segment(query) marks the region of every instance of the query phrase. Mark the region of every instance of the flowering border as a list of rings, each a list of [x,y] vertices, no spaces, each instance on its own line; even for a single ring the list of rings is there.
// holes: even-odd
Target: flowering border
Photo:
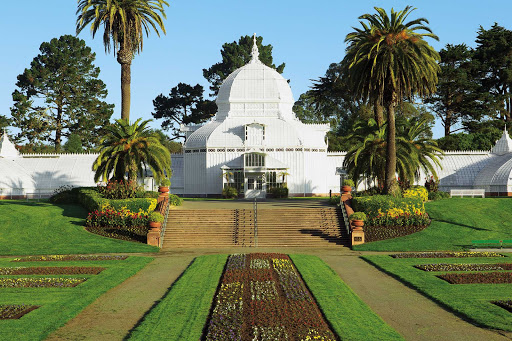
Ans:
[[[446,281],[451,284],[512,284],[512,272],[479,272],[477,273],[451,273],[447,274],[439,275],[437,277]]]
[[[409,253],[403,253],[393,254],[389,256],[396,258],[460,258],[483,257],[505,257],[504,255],[493,252],[413,252]]]
[[[0,268],[0,275],[63,275],[86,274],[97,275],[107,268],[99,267],[71,267],[4,267]]]
[[[128,256],[122,255],[45,255],[43,256],[30,256],[18,258],[13,259],[12,262],[22,262],[45,261],[96,261],[119,260],[124,260],[128,258]]]
[[[0,307],[0,320],[13,319],[18,319],[25,315],[26,314],[40,307],[38,306],[33,305],[17,304],[1,304]]]
[[[222,340],[253,341],[274,340],[337,340],[336,336],[330,329],[315,301],[289,257],[283,254],[269,253],[255,253],[251,254],[236,254],[229,257],[221,280],[205,330],[205,341]]]
[[[512,263],[501,263],[491,264],[493,263],[481,264],[463,263],[455,264],[441,263],[433,264],[426,264],[414,265],[414,267],[424,271],[430,271],[428,272],[437,271],[482,271],[505,270],[512,270]]]
[[[61,287],[74,287],[78,285],[87,280],[87,278],[23,278],[0,278],[0,288],[38,288]]]

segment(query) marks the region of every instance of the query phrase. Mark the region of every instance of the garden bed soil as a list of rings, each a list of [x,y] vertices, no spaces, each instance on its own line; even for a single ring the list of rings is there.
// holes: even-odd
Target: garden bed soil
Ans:
[[[128,241],[137,242],[147,244],[147,237],[148,229],[145,227],[121,227],[117,228],[97,227],[86,227],[86,231],[106,237]]]
[[[96,275],[102,272],[106,268],[100,267],[76,267],[70,266],[72,267],[8,267],[0,268],[0,275],[63,275],[86,274],[91,274]]]
[[[512,284],[512,272],[480,272],[478,273],[453,273],[440,275],[436,276],[452,284]]]
[[[23,305],[0,305],[0,320],[13,319],[18,319],[32,311],[40,307],[38,306],[32,305],[25,305],[21,304]]]
[[[408,235],[424,230],[428,225],[424,225],[398,226],[373,226],[369,225],[364,227],[365,237],[365,242],[371,242],[389,239],[391,239]]]
[[[409,253],[405,253],[391,254],[390,256],[394,258],[463,258],[484,257],[506,257],[503,255],[498,253],[492,252],[411,252]]]
[[[0,288],[43,288],[56,287],[60,288],[67,287],[74,287],[82,283],[88,279],[84,278],[37,278],[34,277],[30,278],[0,278]]]
[[[512,270],[512,263],[499,263],[493,264],[487,263],[489,264],[427,264],[415,265],[414,267],[424,271],[483,271],[506,270]]]

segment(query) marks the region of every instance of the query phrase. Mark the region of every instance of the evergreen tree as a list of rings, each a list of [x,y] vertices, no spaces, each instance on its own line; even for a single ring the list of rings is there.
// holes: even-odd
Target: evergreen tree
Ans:
[[[83,148],[80,136],[76,133],[72,133],[68,138],[68,139],[64,145],[64,150],[68,153],[79,153],[83,152]]]
[[[221,49],[222,61],[213,65],[207,69],[203,69],[203,75],[210,84],[211,95],[216,96],[222,83],[232,72],[248,63],[251,59],[251,52],[253,45],[253,37],[247,35],[241,37],[238,42],[227,43],[223,44]],[[283,63],[276,67],[273,63],[272,50],[272,45],[263,45],[262,42],[263,38],[260,36],[256,36],[257,44],[259,51],[259,58],[262,63],[270,67],[274,68],[277,72],[282,73],[286,64]]]
[[[153,101],[154,109],[155,110],[152,114],[155,119],[163,119],[161,127],[165,130],[172,130],[173,139],[184,137],[180,132],[180,126],[192,123],[197,124],[205,121],[215,115],[217,108],[215,102],[203,99],[203,87],[198,84],[194,86],[180,82],[177,86],[172,88],[168,96],[161,94],[156,97]]]
[[[65,35],[40,44],[40,54],[33,59],[30,67],[17,77],[16,89],[12,95],[15,103],[11,109],[12,125],[20,129],[21,133],[16,136],[16,140],[27,139],[31,145],[38,142],[51,143],[57,151],[61,148],[62,138],[74,133],[79,136],[86,147],[91,147],[99,141],[101,127],[107,124],[113,111],[113,106],[103,101],[107,95],[106,85],[98,78],[100,71],[94,64],[95,56],[82,40],[70,35]]]

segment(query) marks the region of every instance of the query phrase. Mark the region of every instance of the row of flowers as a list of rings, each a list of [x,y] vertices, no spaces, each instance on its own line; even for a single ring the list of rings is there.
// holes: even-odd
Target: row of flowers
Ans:
[[[0,275],[62,275],[85,274],[91,274],[95,275],[100,273],[106,268],[100,267],[78,267],[73,266],[69,267],[6,267],[0,268]]]
[[[119,260],[124,260],[128,258],[128,256],[122,255],[46,255],[42,256],[29,256],[20,258],[16,258],[11,261],[16,262],[22,262],[45,261],[96,261]]]
[[[146,227],[148,224],[148,214],[141,212],[134,213],[134,212],[129,211],[125,206],[119,210],[107,207],[100,210],[96,210],[89,213],[86,219],[86,226],[91,227],[117,227],[115,228],[124,227]]]
[[[506,270],[512,270],[512,264],[508,263],[486,264],[449,264],[442,263],[438,264],[429,264],[415,265],[415,267],[424,271],[483,271]]]
[[[483,257],[506,257],[503,255],[498,253],[492,252],[482,252],[464,251],[459,252],[421,252],[401,253],[389,255],[394,258],[462,258]]]
[[[9,319],[19,319],[19,318],[33,310],[37,309],[40,306],[21,304],[0,304],[0,320]]]
[[[480,272],[478,273],[453,273],[440,275],[436,276],[452,284],[495,284],[512,283],[512,272]]]
[[[206,340],[236,340],[245,341],[274,340],[336,340],[335,336],[330,330],[321,313],[289,257],[283,254],[237,254],[229,256],[214,303],[214,308],[209,318],[207,327]]]
[[[0,288],[31,288],[54,287],[74,287],[83,282],[86,281],[86,278],[0,278]]]

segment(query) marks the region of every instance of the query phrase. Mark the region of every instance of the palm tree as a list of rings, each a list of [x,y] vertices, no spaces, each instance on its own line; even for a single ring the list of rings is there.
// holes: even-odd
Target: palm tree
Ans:
[[[362,28],[354,28],[355,31],[348,34],[345,39],[348,44],[346,55],[342,63],[347,66],[349,82],[356,96],[375,105],[381,105],[387,110],[387,127],[388,125],[385,177],[385,192],[394,193],[398,188],[395,177],[397,166],[397,159],[395,117],[395,107],[405,98],[410,99],[414,96],[425,97],[435,92],[438,79],[437,75],[440,69],[438,63],[439,55],[423,38],[429,38],[438,39],[426,25],[428,21],[424,18],[415,19],[409,22],[404,22],[413,10],[411,6],[407,6],[404,10],[396,12],[392,9],[390,18],[384,9],[375,7],[377,14],[365,14],[359,17]]]
[[[349,176],[357,183],[364,178],[369,186],[376,180],[378,188],[382,188],[385,181],[385,167],[387,156],[387,122],[379,127],[374,119],[356,121],[351,133],[344,138],[352,145],[347,154],[344,161],[344,167],[348,170]],[[435,166],[441,167],[439,159],[443,153],[435,141],[427,137],[425,133],[428,128],[427,124],[428,119],[414,119],[408,120],[402,119],[397,121],[397,134],[396,138],[397,154],[397,171],[400,178],[412,182],[418,179],[420,168],[428,174],[432,174],[437,178]]]
[[[123,180],[126,174],[128,174],[128,180],[136,181],[138,175],[143,176],[145,168],[149,167],[152,171],[154,177],[158,183],[163,176],[171,177],[171,161],[170,154],[167,148],[162,145],[157,135],[151,132],[147,125],[151,120],[142,121],[139,119],[132,124],[127,121],[119,118],[115,123],[105,128],[107,132],[106,136],[101,139],[99,154],[93,165],[93,169],[95,172],[95,181],[101,179],[106,182],[111,174],[113,179],[119,180]]]
[[[163,6],[169,4],[163,0],[78,0],[76,30],[78,35],[87,25],[91,24],[91,31],[93,38],[100,27],[104,27],[103,40],[106,52],[110,52],[112,47],[117,60],[121,65],[121,93],[122,97],[121,118],[128,121],[130,113],[130,97],[131,63],[135,53],[140,53],[143,48],[143,39],[144,33],[148,36],[152,27],[159,37],[159,27],[165,35],[165,28],[161,17],[166,18]]]

